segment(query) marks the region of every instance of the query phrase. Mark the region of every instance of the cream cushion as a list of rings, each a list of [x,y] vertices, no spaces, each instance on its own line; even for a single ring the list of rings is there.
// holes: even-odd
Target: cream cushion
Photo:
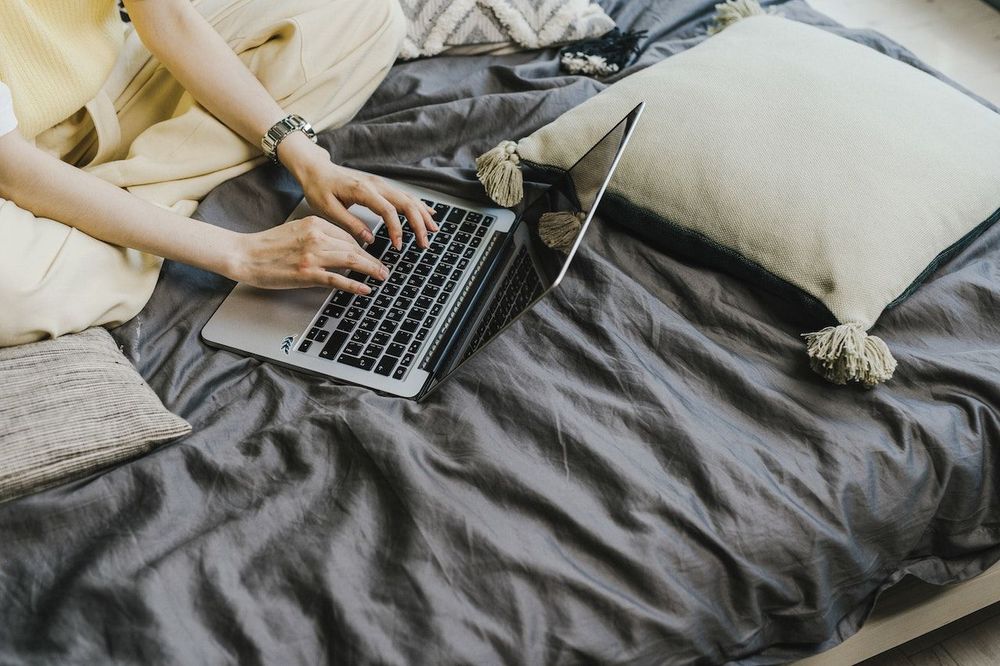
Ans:
[[[500,187],[488,175],[504,148],[510,161],[567,169],[614,123],[643,99],[648,103],[645,114],[609,188],[610,219],[623,222],[666,247],[692,247],[711,262],[800,295],[821,312],[832,327],[807,339],[816,370],[840,384],[854,379],[872,385],[891,376],[895,363],[880,341],[864,335],[885,309],[932,269],[996,220],[1000,206],[1000,115],[924,72],[823,30],[775,16],[754,15],[737,22],[701,44],[624,79],[515,145],[501,146],[479,160],[490,193],[512,206],[518,188]]]

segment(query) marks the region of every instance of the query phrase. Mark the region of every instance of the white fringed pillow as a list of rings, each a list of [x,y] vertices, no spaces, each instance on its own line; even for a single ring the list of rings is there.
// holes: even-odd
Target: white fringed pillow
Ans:
[[[536,49],[598,37],[612,30],[616,23],[592,0],[400,0],[409,25],[400,56],[403,60],[446,53],[464,54],[509,52],[524,49]]]
[[[567,170],[609,127],[643,99],[648,106],[606,196],[605,216],[664,248],[768,286],[821,314],[830,326],[804,336],[813,369],[838,385],[856,380],[870,387],[891,378],[896,364],[883,340],[867,333],[885,309],[904,299],[938,266],[970,243],[1000,216],[1000,115],[934,78],[874,50],[810,26],[766,14],[751,0],[732,0],[719,8],[720,35],[625,79],[518,143],[505,142],[479,159],[479,175],[493,199],[511,206],[523,197],[519,164]],[[587,206],[588,191],[578,183],[581,201]]]

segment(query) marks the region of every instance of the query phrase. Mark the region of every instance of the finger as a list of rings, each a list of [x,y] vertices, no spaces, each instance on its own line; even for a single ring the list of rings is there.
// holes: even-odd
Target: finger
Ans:
[[[429,246],[428,237],[428,231],[422,209],[419,202],[411,197],[406,197],[400,204],[411,229],[416,234],[418,245],[422,248],[426,248]]]
[[[426,224],[422,212],[422,207],[416,199],[400,191],[387,188],[383,195],[391,200],[404,214],[411,229],[417,237],[418,245],[423,248],[428,247],[427,233]]]
[[[439,229],[433,218],[433,208],[430,207],[423,203],[423,201],[414,196],[410,195],[409,197],[413,202],[419,212],[424,225],[428,232],[435,232]]]
[[[353,235],[338,225],[324,221],[323,231],[327,236],[336,241],[350,244],[351,246],[360,248],[361,246]]]
[[[373,241],[373,236],[367,225],[359,218],[348,211],[346,207],[342,204],[336,196],[330,194],[323,202],[326,209],[325,212],[335,224],[343,229],[360,242],[366,243]]]
[[[430,231],[435,232],[439,230],[438,224],[434,219],[435,212],[433,207],[425,204],[422,201],[420,202],[423,206],[423,210],[427,227]]]
[[[350,279],[342,275],[317,268],[307,274],[306,279],[309,284],[333,288],[352,293],[363,295],[369,295],[372,290],[368,285]]]
[[[388,277],[389,271],[387,267],[366,252],[360,249],[345,248],[325,251],[319,253],[318,257],[324,267],[331,269],[346,269],[368,275],[380,281],[384,280]]]
[[[361,203],[370,209],[384,221],[388,230],[389,236],[394,248],[398,251],[402,246],[402,227],[398,217],[398,212],[391,202],[380,194],[373,188],[367,188],[363,190]]]

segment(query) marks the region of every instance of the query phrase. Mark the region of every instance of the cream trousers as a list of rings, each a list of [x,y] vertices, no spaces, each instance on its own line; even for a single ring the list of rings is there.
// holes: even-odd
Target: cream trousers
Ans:
[[[188,216],[193,213],[198,201],[217,185],[253,168],[262,161],[260,146],[250,145],[203,109],[141,44],[134,32],[129,37],[119,63],[97,98],[74,116],[36,137],[37,146],[151,202]],[[367,100],[393,64],[406,29],[397,0],[201,0],[194,3],[286,111],[306,117],[319,130],[341,126],[350,120]],[[105,243],[57,221],[38,217],[0,198],[0,348],[77,331],[96,325],[114,326],[133,318],[145,305],[155,285],[162,259]]]

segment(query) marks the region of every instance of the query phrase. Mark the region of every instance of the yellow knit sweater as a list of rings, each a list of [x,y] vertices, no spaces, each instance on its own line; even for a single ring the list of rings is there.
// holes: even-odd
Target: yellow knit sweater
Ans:
[[[119,17],[116,0],[0,0],[0,80],[10,86],[21,133],[27,137],[32,138],[78,111],[97,94],[114,65],[123,42],[124,27]]]

